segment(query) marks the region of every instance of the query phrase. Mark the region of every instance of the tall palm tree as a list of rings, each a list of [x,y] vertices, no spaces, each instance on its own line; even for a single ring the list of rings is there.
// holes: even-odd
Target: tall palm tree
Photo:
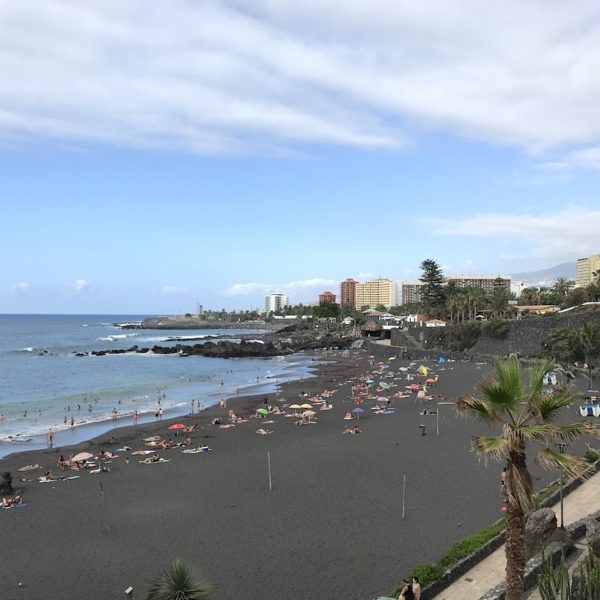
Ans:
[[[212,590],[212,586],[206,581],[198,577],[190,566],[181,560],[177,559],[168,567],[151,583],[146,596],[146,600],[199,600],[206,597]]]
[[[579,333],[579,340],[584,352],[584,359],[589,369],[589,386],[592,387],[591,363],[592,359],[600,356],[600,324],[588,322],[584,324]]]
[[[525,562],[525,519],[527,512],[535,506],[532,478],[527,466],[526,457],[527,442],[535,442],[543,445],[536,458],[543,467],[560,467],[567,476],[579,476],[585,473],[585,463],[581,458],[552,449],[555,442],[570,443],[583,435],[598,435],[598,428],[586,421],[561,426],[554,421],[559,412],[573,402],[574,396],[566,386],[551,394],[544,393],[543,377],[553,367],[551,362],[539,364],[530,371],[527,384],[523,381],[517,359],[512,359],[497,362],[495,376],[480,385],[480,397],[469,395],[457,400],[457,407],[460,413],[477,417],[489,425],[500,429],[499,435],[488,437],[477,436],[472,439],[472,450],[482,457],[506,461],[508,469],[506,482],[507,498],[506,574],[507,600],[517,600],[521,597]]]
[[[569,280],[565,277],[560,276],[555,279],[553,289],[563,298],[566,296],[570,288],[570,284]]]

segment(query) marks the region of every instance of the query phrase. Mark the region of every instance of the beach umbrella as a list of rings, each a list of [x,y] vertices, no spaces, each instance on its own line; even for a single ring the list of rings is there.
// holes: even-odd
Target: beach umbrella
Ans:
[[[302,414],[302,416],[309,417],[315,416],[316,414],[316,412],[312,410],[305,410]]]
[[[373,380],[369,379],[364,382],[369,385],[373,384],[374,382]]]
[[[360,414],[363,413],[364,413],[364,409],[357,407],[351,411],[353,415],[354,414],[357,415],[357,418],[360,418]]]
[[[263,415],[267,415],[268,414],[268,410],[264,408],[261,407],[256,410],[256,412]]]
[[[411,384],[405,387],[412,390],[416,390],[420,389],[420,386],[417,384]]]
[[[301,406],[297,404],[293,404],[288,407],[291,409],[300,409],[301,407]]]
[[[305,409],[311,409],[313,408],[311,404],[305,403],[301,405],[300,404],[300,408]]]
[[[380,387],[384,389],[388,389],[390,387],[388,383],[384,382],[380,382]]]
[[[94,458],[94,455],[88,452],[81,452],[74,456],[71,460],[74,462],[79,462],[84,460],[88,460]]]
[[[186,428],[186,425],[181,423],[176,423],[171,425],[167,428],[170,430],[180,430]]]
[[[376,401],[379,402],[387,402],[387,398],[383,397],[378,397]]]

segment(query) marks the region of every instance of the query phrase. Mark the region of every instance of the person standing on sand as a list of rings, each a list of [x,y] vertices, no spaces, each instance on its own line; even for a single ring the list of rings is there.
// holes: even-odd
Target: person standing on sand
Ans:
[[[136,410],[133,415],[133,421],[134,425],[137,425],[139,417],[138,411]]]
[[[158,411],[158,416],[160,422],[162,419],[163,414],[163,410],[161,406]]]
[[[53,432],[51,428],[48,430],[47,437],[47,442],[48,448],[53,448]]]

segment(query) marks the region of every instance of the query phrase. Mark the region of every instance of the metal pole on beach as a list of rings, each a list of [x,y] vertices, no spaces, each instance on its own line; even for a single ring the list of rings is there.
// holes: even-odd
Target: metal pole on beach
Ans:
[[[267,452],[268,464],[268,475],[269,487],[269,491],[272,491],[272,484],[271,469],[270,452]]]
[[[102,515],[104,523],[103,524],[103,530],[108,536],[109,532],[109,526],[106,512],[104,492],[102,482],[100,482],[100,488],[102,508]]]
[[[439,416],[440,408],[438,408],[442,405],[452,405],[456,403],[452,402],[438,402],[437,404],[436,417],[436,436],[439,436]]]
[[[403,485],[402,504],[402,519],[406,518],[405,517],[405,501],[406,481],[406,475],[403,475]]]

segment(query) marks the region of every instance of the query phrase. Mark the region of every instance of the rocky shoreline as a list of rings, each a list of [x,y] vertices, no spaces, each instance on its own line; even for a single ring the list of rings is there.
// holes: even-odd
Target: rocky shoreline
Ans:
[[[142,347],[134,345],[126,349],[116,349],[96,350],[83,352],[79,351],[73,353],[76,357],[95,356],[100,356],[131,353],[144,354],[148,353],[170,355],[177,355],[182,357],[197,356],[220,358],[238,358],[283,356],[302,351],[330,348],[344,349],[350,346],[355,339],[324,334],[317,337],[311,336],[281,340],[248,340],[242,339],[239,343],[225,340],[214,343],[210,341],[200,344],[182,344],[178,343],[172,346],[165,346],[155,345],[151,347]]]

